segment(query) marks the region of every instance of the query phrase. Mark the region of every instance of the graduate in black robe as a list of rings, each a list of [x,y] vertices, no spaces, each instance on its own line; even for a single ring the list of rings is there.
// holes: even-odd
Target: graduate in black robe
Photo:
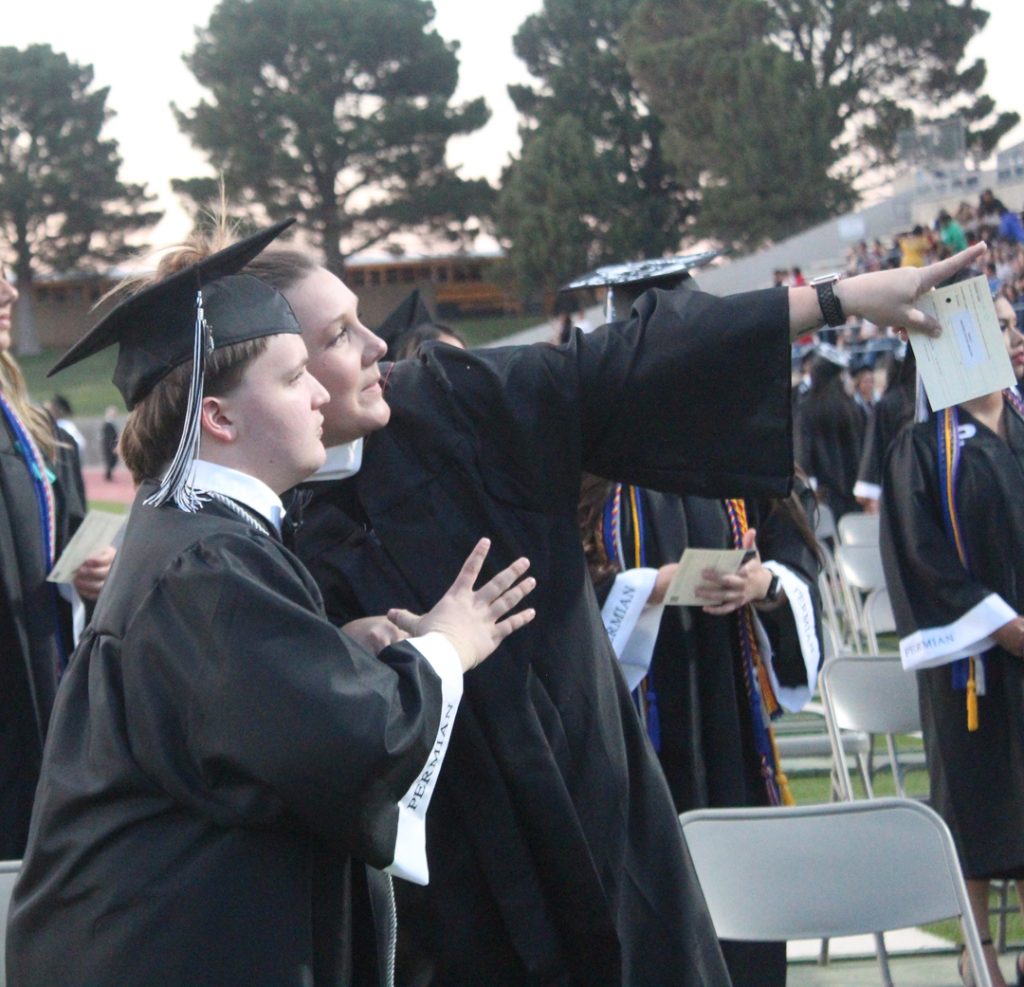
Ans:
[[[54,584],[45,581],[48,570],[38,502],[32,476],[9,423],[0,416],[0,859],[20,859],[23,853],[45,737],[59,676],[73,645],[71,606]],[[84,507],[75,488],[68,450],[58,448],[51,485],[56,523],[55,551],[59,554],[84,515]]]
[[[84,607],[73,587],[46,582],[47,574],[86,513],[76,445],[42,411],[30,408],[23,378],[9,351],[11,311],[17,293],[0,270],[0,859],[18,859],[23,855],[45,737],[59,677],[73,646],[72,600]],[[90,599],[96,596],[109,569],[112,551],[83,565],[75,584]]]
[[[282,542],[280,492],[324,461],[319,435],[326,392],[305,370],[306,355],[292,311],[273,288],[232,271],[287,225],[282,223],[156,282],[118,307],[61,361],[66,366],[115,341],[120,344],[117,381],[133,412],[122,437],[125,461],[142,484],[109,582],[58,692],[28,847],[11,906],[6,958],[8,983],[31,987],[76,983],[99,987],[340,987],[393,984],[393,911],[389,878],[352,860],[425,881],[424,818],[460,701],[462,673],[530,617],[529,611],[495,622],[529,590],[528,582],[513,586],[526,561],[474,592],[471,586],[485,550],[482,542],[440,605],[424,617],[395,613],[392,618],[417,635],[374,656],[343,636],[324,618],[321,597],[306,569]],[[188,427],[200,429],[198,460]],[[191,367],[192,352],[210,354]]]
[[[949,414],[950,443],[959,445],[959,458],[952,472],[952,513],[941,491],[948,477],[938,435],[947,431],[945,411],[900,433],[887,460],[882,491],[881,548],[905,668],[917,670],[923,729],[932,801],[952,831],[978,925],[996,977],[988,926],[988,886],[992,878],[1024,879],[1024,616],[1024,506],[1020,493],[1024,479],[1024,410],[1015,388],[966,402]],[[1016,329],[1012,307],[1007,304],[999,313],[1018,381],[1024,373],[1024,339]],[[955,518],[964,553],[959,552],[946,518]],[[973,658],[975,667],[973,685],[967,660]],[[967,697],[976,689],[976,708]]]
[[[526,550],[538,579],[536,623],[503,647],[504,661],[468,677],[466,700],[427,830],[432,884],[398,907],[407,944],[437,984],[722,984],[728,978],[679,832],[674,807],[604,633],[579,541],[575,509],[582,470],[651,487],[710,495],[782,495],[788,491],[792,461],[789,427],[789,339],[821,321],[816,288],[769,290],[721,299],[690,291],[652,291],[642,296],[624,324],[574,336],[564,347],[537,346],[463,352],[444,346],[428,347],[419,360],[395,364],[386,383],[391,422],[346,456],[328,415],[324,434],[347,465],[314,484],[296,547],[320,585],[332,621],[372,620],[397,598],[413,609],[434,593],[444,562],[458,555],[474,530],[494,538],[495,562]],[[322,269],[297,254],[253,269],[279,287],[294,307],[309,345],[313,372],[334,393],[338,354],[366,344],[353,293]],[[852,314],[922,325],[911,304],[944,268],[872,280],[852,279],[839,285]],[[363,469],[352,479],[339,479],[361,458]]]
[[[796,424],[797,436],[796,461],[810,478],[820,501],[828,505],[837,520],[845,514],[859,510],[854,491],[865,434],[865,415],[847,391],[844,378],[845,354],[830,344],[821,344],[818,349],[818,357],[812,372],[812,385],[810,391],[799,407],[799,418]]]
[[[737,548],[738,504],[695,497],[683,497],[585,480],[581,509],[584,543],[606,626],[631,684],[649,667],[635,694],[678,810],[779,804],[786,792],[765,729],[755,734],[754,702],[763,725],[765,702],[779,710],[799,710],[812,696],[821,659],[820,604],[815,586],[819,565],[809,525],[796,501],[750,501],[741,506],[750,544],[755,530],[759,559],[746,564],[742,576],[707,586],[708,612],[699,607],[663,606],[664,588],[685,548]],[[786,982],[786,943],[721,943],[733,985],[780,985]],[[751,696],[748,683],[757,682],[753,654],[746,658],[750,631],[757,646],[757,659],[769,677],[771,694]],[[808,507],[814,499],[804,486]]]
[[[876,513],[879,508],[884,463],[890,447],[901,430],[913,421],[916,391],[916,364],[912,349],[906,344],[904,355],[898,362],[893,378],[874,408],[866,430],[857,477],[853,492],[860,506],[868,513]]]

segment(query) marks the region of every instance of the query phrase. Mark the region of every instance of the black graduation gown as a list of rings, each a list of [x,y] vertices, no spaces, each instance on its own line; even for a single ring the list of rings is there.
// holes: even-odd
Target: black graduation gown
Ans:
[[[296,547],[324,592],[328,614],[340,622],[398,605],[423,610],[454,575],[477,538],[492,537],[491,571],[527,554],[538,585],[530,600],[538,619],[502,645],[494,659],[468,675],[462,709],[428,821],[429,888],[399,898],[400,936],[434,964],[435,983],[454,986],[723,984],[728,981],[690,861],[683,851],[673,806],[604,632],[582,552],[575,513],[582,470],[652,486],[720,495],[736,491],[777,495],[788,490],[791,469],[788,315],[786,291],[765,291],[721,300],[700,293],[654,291],[640,297],[630,321],[574,338],[566,347],[534,346],[468,352],[430,347],[419,361],[395,364],[387,390],[392,423],[367,439],[362,472],[349,482],[318,484]]]
[[[441,681],[411,645],[401,643],[375,658],[345,638],[323,618],[319,593],[302,564],[279,542],[213,502],[197,515],[142,504],[148,485],[139,492],[110,579],[59,689],[24,864],[15,888],[7,938],[7,982],[27,987],[74,983],[94,987],[343,987],[374,982],[353,972],[349,856],[382,868],[392,862],[399,800],[424,766],[439,725]]]
[[[62,665],[72,646],[70,607],[52,583],[47,583],[42,530],[36,498],[26,462],[14,447],[12,434],[4,417],[0,415],[0,859],[20,859],[23,854],[46,731]],[[58,448],[53,487],[57,527],[57,555],[84,517],[84,503],[75,473],[77,450]]]
[[[965,571],[943,528],[937,469],[937,445],[934,421],[916,425],[900,434],[886,464],[881,515],[882,555],[898,631],[902,639],[920,629],[948,627],[994,592],[1019,613],[1024,611],[1024,502],[1020,494],[1024,480],[1024,425],[1008,407],[1005,411],[1007,442],[960,409],[960,423],[976,430],[962,446],[956,497],[971,570]],[[932,802],[950,827],[966,877],[1024,877],[1024,661],[996,647],[986,653],[986,694],[978,698],[979,730],[967,731],[965,691],[953,688],[949,664],[917,672]]]
[[[737,616],[710,616],[697,607],[667,607],[663,613],[647,682],[647,701],[656,706],[660,737],[659,759],[678,810],[769,805],[755,746],[749,702],[745,689]],[[645,531],[645,565],[656,568],[679,559],[686,547],[733,548],[728,518],[721,501],[640,491]],[[814,606],[816,631],[820,640],[820,603],[816,587],[818,561],[790,519],[781,513],[770,514],[770,503],[747,500],[748,525],[758,530],[758,545],[762,558],[781,562],[807,585]],[[734,987],[772,987],[786,982],[786,944],[722,943]],[[788,685],[807,685],[806,668],[790,606],[786,605],[758,615],[773,647],[773,667],[781,683]],[[632,544],[634,535],[628,511],[621,518],[623,544]],[[610,579],[599,591],[599,597],[612,584]]]
[[[875,405],[866,429],[857,477],[857,481],[875,487],[881,486],[885,458],[892,443],[901,430],[913,420],[915,399],[913,388],[896,381]]]
[[[865,431],[864,415],[850,396],[835,387],[818,394],[812,391],[800,406],[798,429],[800,436],[797,461],[806,473],[817,481],[817,496],[830,507],[837,521],[843,514],[860,510],[853,492],[857,478]]]

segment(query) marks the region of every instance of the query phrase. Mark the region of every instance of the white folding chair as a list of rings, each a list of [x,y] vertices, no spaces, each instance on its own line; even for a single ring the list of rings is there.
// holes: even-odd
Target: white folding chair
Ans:
[[[826,543],[819,541],[818,546],[822,562],[822,568],[819,575],[818,584],[822,602],[823,622],[831,625],[837,644],[836,651],[843,653],[859,653],[862,649],[859,630],[859,616],[851,613],[851,609],[857,610],[855,605],[850,602],[851,592],[839,572],[832,551]]]
[[[838,520],[838,529],[839,543],[845,546],[856,545],[879,545],[880,539],[879,515],[856,512],[846,514]]]
[[[832,788],[842,800],[853,801],[854,795],[848,764],[848,739],[851,730],[884,735],[895,788],[900,797],[907,797],[902,764],[897,750],[896,735],[919,732],[920,722],[916,675],[903,669],[898,656],[847,656],[826,660],[819,677],[819,687],[832,750]],[[884,984],[891,985],[887,947],[880,933],[876,938],[876,950]],[[857,765],[866,797],[874,798],[872,779],[874,772],[873,761],[869,761],[872,770],[865,772],[862,757],[857,757]],[[823,941],[821,951],[822,962],[827,961],[828,943]]]
[[[866,596],[862,607],[864,630],[867,641],[867,649],[870,654],[882,654],[878,641],[878,634],[893,633],[897,630],[888,589],[883,586],[872,590]]]
[[[839,793],[844,800],[853,800],[854,796],[842,736],[847,730],[885,735],[894,782],[898,796],[906,798],[903,767],[899,760],[895,736],[920,732],[921,726],[916,675],[903,669],[898,656],[838,656],[824,663],[819,678],[822,703],[832,745],[833,762]],[[867,781],[865,789],[868,798],[874,798],[873,786]]]
[[[833,511],[827,504],[820,502],[815,505],[816,516],[815,533],[818,540],[835,539],[837,534],[836,523]]]
[[[978,987],[992,987],[951,836],[941,818],[930,808],[904,798],[779,808],[697,810],[680,815],[681,826],[717,933],[723,939],[750,941],[838,937],[922,925],[957,915],[961,922],[968,954]]]
[[[21,861],[0,861],[0,987],[6,987],[6,972],[5,955],[6,933],[9,905],[14,884],[21,866]]]
[[[885,585],[884,573],[879,545],[838,545],[834,553],[835,563],[845,594],[845,605],[850,613],[849,621],[854,629],[853,636],[857,642],[866,637],[863,610],[864,598],[868,593]],[[858,647],[856,653],[861,653],[862,649]]]
[[[875,589],[886,586],[879,545],[842,545],[837,547],[834,553],[836,564],[842,576],[850,586],[865,594]]]

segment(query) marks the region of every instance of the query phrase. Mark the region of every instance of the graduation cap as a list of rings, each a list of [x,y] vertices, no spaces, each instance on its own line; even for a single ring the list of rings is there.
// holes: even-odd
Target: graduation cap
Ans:
[[[195,511],[199,505],[190,484],[191,466],[199,445],[199,421],[205,373],[205,355],[212,350],[278,333],[300,333],[300,327],[287,301],[278,291],[253,276],[237,273],[295,221],[290,219],[275,224],[141,290],[121,302],[67,352],[49,372],[48,377],[116,343],[119,349],[113,380],[130,410],[143,400],[168,373],[192,359],[193,365],[185,422],[178,448],[157,492],[145,502],[157,506],[173,498],[180,508]]]
[[[617,306],[625,311],[640,294],[652,287],[671,288],[691,278],[689,271],[705,265],[720,255],[720,251],[713,250],[692,254],[603,266],[576,279],[560,289],[561,293],[592,287],[603,287],[607,288],[606,301],[606,317],[610,322],[615,318]]]
[[[819,342],[815,348],[816,355],[823,360],[832,365],[839,368],[844,369],[848,368],[851,364],[849,353],[828,342]]]
[[[436,321],[424,301],[420,289],[413,289],[383,321],[376,330],[376,334],[388,344],[387,359],[393,359],[400,337],[424,324],[432,324]]]
[[[866,352],[876,357],[881,354],[892,353],[896,360],[903,360],[907,350],[907,343],[896,336],[878,336],[867,341]]]
[[[863,372],[873,371],[875,362],[874,356],[866,351],[862,351],[852,355],[850,359],[848,369],[851,376],[855,376]]]

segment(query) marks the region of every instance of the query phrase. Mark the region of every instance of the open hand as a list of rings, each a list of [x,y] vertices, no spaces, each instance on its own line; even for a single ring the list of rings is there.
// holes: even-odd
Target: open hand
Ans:
[[[916,307],[917,301],[926,293],[978,259],[988,249],[984,243],[978,243],[950,257],[922,268],[908,267],[867,273],[837,282],[834,289],[845,313],[866,318],[877,325],[898,327],[932,336],[938,336],[940,332],[939,322]]]
[[[480,540],[467,558],[459,574],[449,590],[428,613],[420,616],[405,610],[393,609],[388,612],[388,620],[410,635],[419,636],[432,632],[442,633],[451,641],[459,656],[464,672],[473,668],[491,654],[501,641],[533,619],[536,611],[528,609],[506,616],[534,589],[536,582],[532,577],[522,578],[529,567],[528,559],[520,558],[478,589],[473,589],[490,547],[490,540],[485,538]]]

